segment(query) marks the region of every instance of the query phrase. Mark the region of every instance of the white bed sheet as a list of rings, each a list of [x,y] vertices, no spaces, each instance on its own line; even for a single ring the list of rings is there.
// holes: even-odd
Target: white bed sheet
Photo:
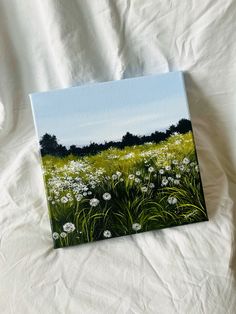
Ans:
[[[235,91],[236,69],[236,2],[232,0],[168,0],[164,1],[148,0],[100,0],[34,1],[0,0],[0,121],[1,131],[0,168],[0,313],[97,313],[207,313],[211,314],[236,313],[236,251],[235,246],[236,200],[236,95]],[[28,95],[31,91],[42,91],[90,82],[114,80],[136,76],[167,72],[175,70],[186,71],[186,83],[210,222],[200,223],[59,250],[53,250],[35,133]]]

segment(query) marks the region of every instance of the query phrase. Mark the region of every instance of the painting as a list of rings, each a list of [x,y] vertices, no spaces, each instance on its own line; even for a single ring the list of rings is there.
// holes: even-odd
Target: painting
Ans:
[[[182,72],[174,72],[161,75],[156,75],[103,83],[92,84],[30,95],[34,119],[39,142],[48,208],[51,224],[54,247],[58,248],[107,239],[208,220],[195,145]]]

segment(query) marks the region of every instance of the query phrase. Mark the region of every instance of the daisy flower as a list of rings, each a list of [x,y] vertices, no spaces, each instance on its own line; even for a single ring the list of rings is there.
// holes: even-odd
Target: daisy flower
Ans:
[[[168,180],[165,178],[163,178],[162,181],[162,185],[165,186],[168,184]]]
[[[184,163],[182,164],[187,164],[191,161],[187,158],[184,158],[182,162]]]
[[[113,174],[112,177],[113,180],[116,180],[118,178],[117,174]]]
[[[65,196],[64,195],[61,199],[61,203],[67,203],[68,202],[68,198]]]
[[[65,238],[67,235],[67,233],[63,232],[61,234],[60,232],[60,237]]]
[[[169,196],[167,200],[169,204],[173,205],[177,203],[177,198],[170,196]]]
[[[149,167],[148,170],[150,173],[154,172],[154,168],[153,167]]]
[[[141,187],[141,191],[143,192],[147,192],[148,191],[147,187],[143,186],[145,187]]]
[[[106,238],[110,238],[111,236],[111,232],[109,230],[105,230],[103,233],[103,236]]]
[[[138,223],[133,223],[132,225],[132,229],[135,231],[139,231],[141,229],[141,225]]]
[[[106,200],[110,200],[111,198],[111,194],[107,192],[103,194],[103,199]]]
[[[76,229],[74,224],[70,222],[67,222],[67,223],[63,225],[63,230],[68,233],[70,233],[74,231]]]
[[[76,194],[76,200],[79,201],[83,198],[83,195],[82,194],[78,194],[77,196]]]
[[[55,240],[59,239],[59,234],[56,232],[55,231],[52,235],[53,239]]]
[[[95,207],[99,204],[100,201],[98,199],[94,198],[92,198],[89,203],[90,203],[90,206]]]

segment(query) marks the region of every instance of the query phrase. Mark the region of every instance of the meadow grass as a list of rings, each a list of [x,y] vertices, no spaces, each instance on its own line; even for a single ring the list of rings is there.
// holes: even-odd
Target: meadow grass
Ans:
[[[126,235],[173,226],[207,220],[207,216],[196,155],[191,131],[186,134],[175,134],[159,144],[151,143],[127,147],[121,150],[112,148],[93,156],[79,157],[70,155],[64,158],[49,156],[42,157],[47,191],[50,217],[52,226],[54,243],[56,248]]]

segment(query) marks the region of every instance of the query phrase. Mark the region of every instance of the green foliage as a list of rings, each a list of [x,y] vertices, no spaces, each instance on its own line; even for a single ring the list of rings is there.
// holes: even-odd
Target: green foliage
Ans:
[[[50,215],[55,243],[55,247],[59,247],[78,244],[141,232],[200,221],[207,220],[207,217],[193,141],[191,132],[184,134],[175,134],[159,144],[151,143],[130,146],[123,149],[111,148],[96,155],[78,158],[72,155],[62,158],[48,155],[43,157],[43,163],[45,174]]]

